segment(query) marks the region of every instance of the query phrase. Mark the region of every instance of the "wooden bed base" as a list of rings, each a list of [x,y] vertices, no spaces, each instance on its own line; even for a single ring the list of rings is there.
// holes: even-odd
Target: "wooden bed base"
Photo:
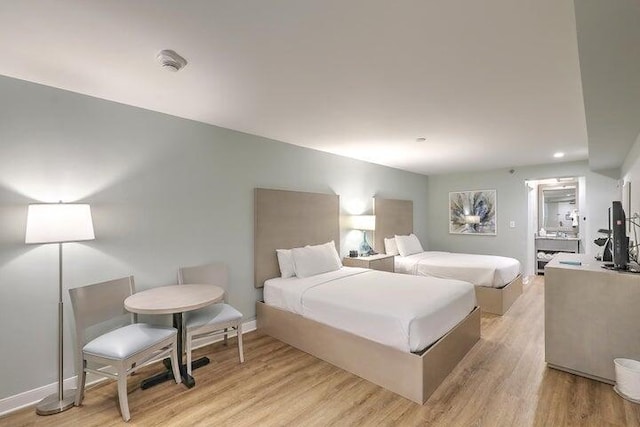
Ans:
[[[504,315],[511,306],[522,293],[523,289],[522,276],[518,275],[515,279],[502,288],[495,288],[480,286],[475,286],[476,296],[477,302],[483,312],[486,312],[498,315]]]
[[[421,354],[408,353],[320,323],[290,312],[269,306],[262,302],[256,302],[256,310],[258,331],[273,337],[415,402],[423,404],[480,338],[480,309],[477,307],[455,327]]]

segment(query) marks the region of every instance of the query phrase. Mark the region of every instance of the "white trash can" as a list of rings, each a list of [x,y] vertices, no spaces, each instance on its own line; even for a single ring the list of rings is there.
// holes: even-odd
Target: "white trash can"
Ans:
[[[620,396],[635,403],[640,403],[640,362],[635,360],[620,358],[615,358],[614,362],[616,381],[616,385],[614,389]]]

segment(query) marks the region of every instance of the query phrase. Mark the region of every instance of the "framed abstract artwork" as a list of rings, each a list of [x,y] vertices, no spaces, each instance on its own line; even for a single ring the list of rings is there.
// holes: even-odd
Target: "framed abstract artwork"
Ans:
[[[477,190],[475,191],[462,191],[449,193],[449,233],[454,234],[485,235],[497,235],[496,218],[497,207],[496,202],[496,190]]]

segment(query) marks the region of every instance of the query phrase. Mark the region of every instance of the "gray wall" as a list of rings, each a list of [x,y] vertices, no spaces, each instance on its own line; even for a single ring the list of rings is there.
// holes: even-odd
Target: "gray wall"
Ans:
[[[631,210],[627,209],[627,206],[624,206],[627,217],[630,217],[635,214],[640,214],[640,135],[639,135],[626,158],[621,169],[623,177],[625,183],[630,183],[631,194],[630,202]],[[634,235],[631,239],[636,240]],[[638,222],[637,218],[634,222]],[[640,230],[635,230],[639,232]]]
[[[586,180],[586,192],[587,208],[586,213],[581,212],[581,217],[586,217],[586,221],[581,221],[581,233],[585,233],[587,252],[597,252],[592,240],[597,237],[595,231],[599,228],[607,228],[607,208],[611,205],[611,201],[619,198],[618,180],[592,172],[586,162],[572,162],[515,168],[515,172],[511,174],[508,169],[493,170],[484,172],[432,175],[428,179],[427,239],[429,250],[502,255],[517,258],[524,266],[527,253],[527,236],[528,192],[524,180],[572,176],[584,176]],[[478,190],[482,189],[497,189],[497,236],[479,236],[448,234],[448,195],[450,191]],[[515,228],[509,228],[509,221],[515,221]]]
[[[177,267],[219,260],[229,263],[231,270],[230,300],[250,319],[255,316],[254,303],[260,296],[253,283],[253,187],[263,187],[340,194],[343,205],[360,204],[370,212],[372,196],[414,200],[416,234],[425,240],[427,225],[427,177],[294,146],[254,136],[0,76],[0,316],[1,330],[0,399],[56,381],[57,248],[53,245],[25,246],[24,240],[27,206],[30,202],[83,201],[92,205],[96,241],[65,244],[65,377],[73,376],[72,314],[66,289],[130,274],[135,275],[138,290],[176,282]],[[342,252],[354,247],[361,237],[345,231]]]

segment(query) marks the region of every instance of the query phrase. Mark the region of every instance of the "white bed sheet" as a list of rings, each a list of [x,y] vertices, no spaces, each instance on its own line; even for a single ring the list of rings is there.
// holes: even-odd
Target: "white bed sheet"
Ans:
[[[521,266],[519,261],[513,258],[498,256],[429,251],[424,252],[404,257],[398,256],[394,258],[396,272],[408,274],[466,281],[478,286],[499,288],[503,287],[517,277],[521,271]]]
[[[476,305],[474,287],[468,282],[396,274],[359,268],[344,267],[339,270],[305,278],[278,278],[267,280],[264,286],[264,300],[266,304],[295,313],[319,322],[407,352],[421,351],[439,339],[468,315]]]

